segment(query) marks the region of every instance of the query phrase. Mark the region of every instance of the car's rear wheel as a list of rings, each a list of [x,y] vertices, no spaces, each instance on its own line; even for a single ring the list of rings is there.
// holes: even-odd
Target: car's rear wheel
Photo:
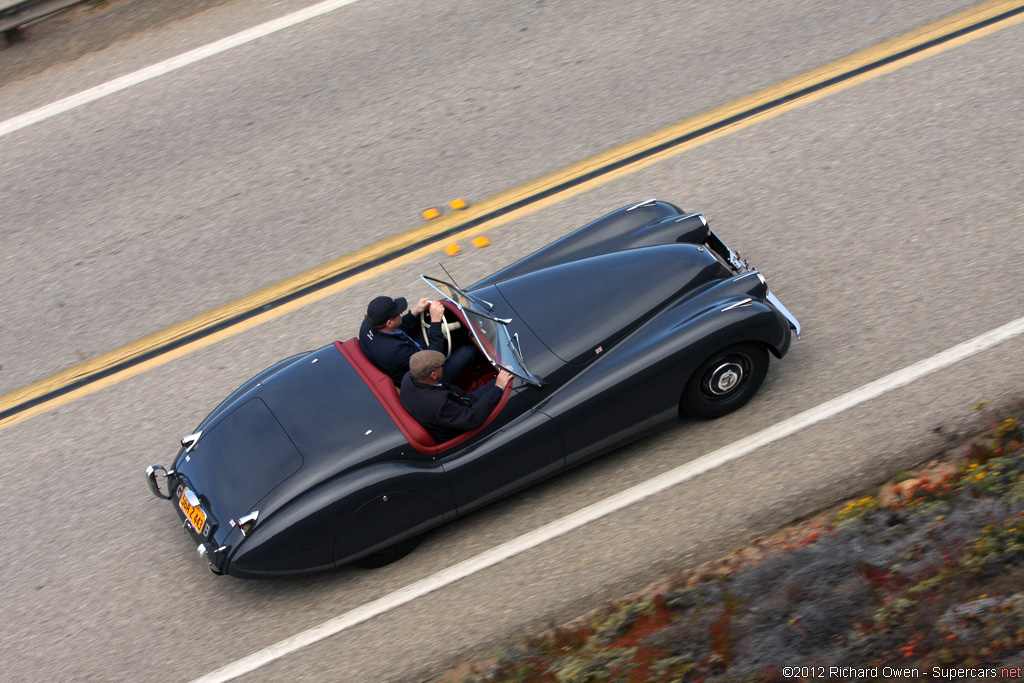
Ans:
[[[681,408],[687,413],[695,417],[709,419],[720,417],[741,407],[757,392],[766,375],[769,361],[767,349],[762,345],[754,343],[741,343],[718,351],[702,363],[693,374],[685,387],[681,401]]]
[[[424,536],[418,535],[355,561],[352,564],[357,567],[369,569],[382,567],[398,560],[410,553],[417,547]]]

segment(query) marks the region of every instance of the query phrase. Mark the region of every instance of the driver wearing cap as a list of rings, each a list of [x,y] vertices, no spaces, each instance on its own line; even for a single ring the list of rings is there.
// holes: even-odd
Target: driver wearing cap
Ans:
[[[378,296],[369,303],[359,334],[359,344],[362,351],[377,367],[390,376],[396,385],[400,384],[402,377],[409,369],[409,359],[416,352],[425,349],[439,351],[444,349],[445,342],[440,323],[445,310],[441,302],[423,298],[409,311],[402,315],[407,306],[407,299]],[[430,323],[427,332],[429,343],[423,343],[418,316],[425,311],[429,311]]]

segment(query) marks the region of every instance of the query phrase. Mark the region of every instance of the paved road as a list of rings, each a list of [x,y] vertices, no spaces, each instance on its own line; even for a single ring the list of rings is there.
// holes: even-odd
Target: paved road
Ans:
[[[433,534],[413,556],[377,572],[346,571],[293,581],[250,583],[212,577],[200,569],[168,506],[151,498],[140,477],[145,465],[170,459],[175,444],[227,391],[274,359],[353,333],[364,301],[377,292],[417,295],[416,273],[436,270],[436,257],[403,267],[279,319],[0,432],[1,602],[7,624],[0,638],[0,666],[10,680],[188,680],[609,495],[1024,314],[1021,234],[1023,165],[1020,24],[654,165],[493,231],[493,246],[445,260],[457,279],[470,281],[612,208],[653,194],[704,212],[721,234],[756,264],[808,331],[747,409],[715,423],[685,423]],[[971,6],[965,2],[849,3],[644,3],[643,9],[617,2],[445,3],[365,1],[1,138],[0,392],[8,391],[418,223],[418,210],[458,196],[479,199]],[[1024,380],[1021,341],[1016,339],[452,586],[261,669],[245,680],[420,680],[515,633],[578,613],[598,599],[672,565],[703,559],[865,486],[939,447],[979,419],[969,408],[979,400],[1010,401]],[[225,3],[0,88],[0,121],[302,6],[303,2]]]
[[[177,0],[171,3],[160,0],[107,0],[100,6],[83,3],[19,28],[20,37],[13,45],[0,41],[0,86],[41,73],[52,66],[68,62],[90,53],[97,51],[142,32],[162,29],[167,24],[194,15],[229,0]]]

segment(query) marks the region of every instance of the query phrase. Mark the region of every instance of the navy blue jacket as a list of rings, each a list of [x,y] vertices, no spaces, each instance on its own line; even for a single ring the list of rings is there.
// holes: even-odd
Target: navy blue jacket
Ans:
[[[400,384],[404,374],[409,371],[409,358],[418,351],[428,349],[444,352],[445,341],[440,323],[430,323],[428,330],[429,345],[424,345],[418,316],[408,312],[403,317],[399,332],[389,334],[372,330],[368,322],[364,319],[359,332],[359,344],[361,349],[371,362],[392,378],[396,385]]]
[[[470,393],[448,384],[433,385],[420,383],[407,372],[402,381],[400,396],[401,402],[411,416],[423,425],[437,443],[441,443],[482,425],[505,393],[492,381]]]

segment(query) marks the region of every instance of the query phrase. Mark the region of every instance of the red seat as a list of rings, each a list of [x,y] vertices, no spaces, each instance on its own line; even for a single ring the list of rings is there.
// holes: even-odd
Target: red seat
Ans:
[[[362,378],[383,406],[412,447],[423,454],[436,455],[466,441],[485,427],[495,418],[507,402],[511,393],[512,382],[507,386],[500,401],[481,427],[464,433],[450,440],[437,444],[425,428],[406,411],[399,398],[399,393],[390,377],[377,368],[365,355],[359,346],[357,337],[343,342],[337,341],[333,343]]]

